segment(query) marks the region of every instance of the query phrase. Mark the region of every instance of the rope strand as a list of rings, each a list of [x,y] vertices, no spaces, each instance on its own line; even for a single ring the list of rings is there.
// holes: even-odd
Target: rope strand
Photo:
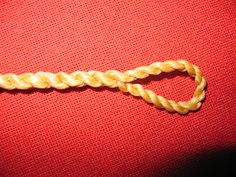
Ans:
[[[93,87],[97,87],[106,86],[112,88],[119,88],[123,92],[128,92],[134,96],[142,97],[145,101],[154,105],[160,109],[165,109],[170,112],[177,112],[181,114],[185,114],[191,111],[195,111],[200,108],[201,104],[205,97],[205,93],[206,81],[201,72],[197,66],[188,62],[184,60],[173,61],[173,60],[162,62],[157,62],[152,64],[148,66],[143,66],[127,71],[123,73],[115,70],[109,70],[105,72],[95,71],[90,71],[86,72],[82,71],[77,71],[70,74],[64,72],[60,72],[55,74],[48,72],[26,73],[18,75],[9,73],[8,74],[0,75],[0,88],[8,90],[18,89],[25,90],[33,88],[42,89],[53,88],[62,90],[71,87],[82,87],[86,85]],[[167,74],[176,70],[182,72],[187,72],[190,76],[194,78],[197,86],[192,98],[189,101],[183,102],[184,101],[176,102],[172,100],[168,100],[161,96],[148,89],[144,89],[142,85],[138,84],[132,84],[131,82],[138,79],[142,79],[146,78],[151,75],[158,75],[163,72]]]

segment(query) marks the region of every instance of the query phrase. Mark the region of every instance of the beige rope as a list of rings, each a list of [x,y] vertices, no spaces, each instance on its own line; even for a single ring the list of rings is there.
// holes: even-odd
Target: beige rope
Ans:
[[[8,90],[18,89],[23,90],[34,88],[43,89],[49,88],[53,88],[62,90],[71,87],[82,87],[86,85],[93,87],[108,86],[106,87],[114,88],[118,87],[122,92],[128,92],[134,96],[138,96],[143,98],[146,102],[154,104],[158,108],[163,108],[170,112],[177,112],[181,114],[185,114],[191,111],[195,111],[199,109],[201,105],[201,101],[205,99],[205,93],[206,81],[201,72],[196,65],[192,64],[187,61],[183,60],[174,61],[170,60],[170,61],[161,62],[157,62],[152,64],[148,66],[142,66],[137,68],[133,70],[129,70],[123,73],[115,70],[110,70],[105,72],[93,71],[83,72],[85,71],[77,71],[70,74],[64,72],[60,72],[55,74],[48,72],[26,73],[18,75],[9,73],[8,74],[0,75],[0,88]],[[189,101],[183,102],[184,101],[176,102],[172,100],[168,100],[161,96],[156,94],[152,90],[144,89],[142,85],[129,83],[138,79],[142,79],[146,78],[150,75],[158,75],[163,72],[168,73],[177,70],[183,72],[187,72],[190,76],[195,78],[195,80],[197,87],[192,97]]]

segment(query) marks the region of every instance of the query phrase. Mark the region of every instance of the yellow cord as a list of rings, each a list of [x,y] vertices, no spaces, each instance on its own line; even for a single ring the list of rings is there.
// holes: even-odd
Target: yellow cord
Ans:
[[[90,71],[86,72],[82,71],[77,71],[69,74],[64,72],[60,72],[55,74],[48,72],[26,73],[18,75],[9,73],[8,74],[0,75],[0,88],[4,89],[9,90],[17,89],[24,90],[32,88],[44,89],[49,88],[53,88],[62,90],[71,87],[82,87],[86,85],[93,87],[108,86],[106,87],[114,88],[118,87],[122,92],[128,92],[134,96],[138,96],[143,98],[146,102],[154,104],[158,108],[162,109],[163,108],[170,112],[177,112],[181,114],[185,114],[191,111],[195,111],[199,109],[201,105],[201,101],[203,101],[205,97],[205,93],[206,81],[201,72],[196,65],[192,64],[187,61],[183,60],[175,61],[171,60],[169,61],[161,62],[157,62],[152,64],[148,66],[142,66],[137,68],[133,70],[129,70],[123,73],[115,70],[109,70],[105,72],[95,71]],[[161,96],[156,94],[152,90],[144,89],[142,85],[129,83],[138,79],[142,79],[146,78],[150,75],[158,75],[163,72],[165,73],[169,73],[176,70],[183,72],[187,72],[190,76],[195,78],[195,80],[197,87],[192,97],[189,101],[183,102],[184,101],[176,102],[172,100],[168,100]]]

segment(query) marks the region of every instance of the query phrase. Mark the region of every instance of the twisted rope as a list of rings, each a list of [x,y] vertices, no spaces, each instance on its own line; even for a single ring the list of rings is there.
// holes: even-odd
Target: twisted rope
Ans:
[[[82,71],[77,71],[70,74],[64,72],[60,72],[55,74],[48,72],[26,73],[18,75],[9,73],[8,74],[0,75],[0,88],[8,90],[18,89],[23,90],[34,88],[42,89],[53,88],[62,90],[71,87],[82,87],[86,85],[93,87],[108,86],[106,87],[114,88],[118,87],[122,92],[128,92],[134,96],[138,96],[143,98],[146,102],[154,104],[157,108],[161,109],[165,109],[170,112],[177,112],[181,114],[185,114],[191,111],[195,111],[199,109],[201,105],[201,101],[203,101],[205,97],[205,93],[206,81],[201,72],[197,66],[188,62],[184,60],[174,61],[170,60],[170,61],[161,62],[157,62],[152,64],[148,66],[142,66],[137,68],[133,70],[129,70],[123,73],[115,70],[109,70],[105,72],[95,71],[90,71],[86,72]],[[188,101],[185,102],[183,101],[176,102],[172,100],[168,100],[162,96],[155,94],[152,90],[144,89],[142,85],[129,83],[138,79],[142,79],[146,78],[151,75],[158,75],[163,72],[167,74],[176,70],[182,72],[186,72],[192,77],[194,77],[197,86],[192,98]]]

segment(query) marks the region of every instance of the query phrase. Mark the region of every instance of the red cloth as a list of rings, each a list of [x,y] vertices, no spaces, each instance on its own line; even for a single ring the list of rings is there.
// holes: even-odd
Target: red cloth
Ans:
[[[71,89],[64,91],[16,91],[10,92],[0,91],[0,176],[109,176],[126,175],[135,176],[167,174],[177,164],[184,163],[196,154],[221,148],[225,149],[235,147],[236,143],[235,101],[236,69],[236,37],[235,28],[236,7],[234,0],[204,1],[175,0],[167,1],[85,1],[69,0],[65,1],[33,0],[1,0],[0,5],[0,73],[16,73],[44,71],[56,72],[60,71],[91,70],[105,71],[109,69],[116,69],[122,71],[164,60],[184,58],[199,66],[207,80],[208,85],[206,99],[200,111],[183,116],[161,111],[139,99],[112,89],[95,89],[87,88]],[[177,74],[163,74],[140,82],[146,87],[154,90],[159,94],[175,100],[185,100],[190,99],[195,88],[194,82],[186,75]]]

